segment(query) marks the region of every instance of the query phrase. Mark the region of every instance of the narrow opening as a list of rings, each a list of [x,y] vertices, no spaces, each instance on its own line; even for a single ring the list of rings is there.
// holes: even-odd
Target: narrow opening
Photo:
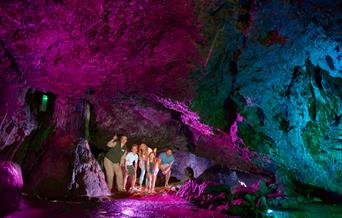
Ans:
[[[29,106],[31,114],[33,115],[39,126],[46,126],[50,124],[51,122],[54,111],[54,107],[55,101],[56,96],[53,93],[49,92],[46,93],[38,90],[29,89],[27,93],[26,98],[26,104]]]

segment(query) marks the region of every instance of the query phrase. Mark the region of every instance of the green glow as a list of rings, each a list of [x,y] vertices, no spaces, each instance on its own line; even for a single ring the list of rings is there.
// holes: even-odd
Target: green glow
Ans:
[[[48,96],[46,95],[42,95],[42,111],[45,112],[47,108]]]

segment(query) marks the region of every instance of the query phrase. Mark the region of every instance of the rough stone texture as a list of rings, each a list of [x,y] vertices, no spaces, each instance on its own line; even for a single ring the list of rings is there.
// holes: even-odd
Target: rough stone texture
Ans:
[[[31,194],[50,198],[51,199],[62,199],[68,197],[70,194],[68,187],[72,178],[74,157],[73,153],[77,145],[76,140],[74,142],[75,136],[63,133],[62,131],[56,131],[52,136],[48,138],[46,144],[42,144],[47,146],[46,150],[39,159],[37,158],[26,162],[33,162],[35,163],[31,170],[26,169],[27,176],[24,177],[25,181],[25,192]],[[25,161],[23,165],[25,167]]]
[[[70,175],[66,173],[74,160],[71,155],[77,144],[77,139],[85,135],[85,115],[87,106],[92,107],[90,149],[104,145],[114,130],[124,127],[131,135],[131,143],[145,140],[153,147],[164,148],[168,143],[178,150],[189,151],[203,157],[210,158],[229,168],[254,172],[273,171],[281,182],[291,184],[298,181],[341,193],[341,172],[342,164],[341,147],[341,56],[341,4],[337,1],[247,1],[243,0],[229,1],[214,0],[202,1],[156,1],[82,1],[76,0],[54,1],[14,1],[0,1],[0,104],[0,156],[5,159],[18,160],[23,168],[24,177],[35,193],[61,195],[70,182]],[[31,105],[27,98],[30,92],[50,93],[54,98],[50,116],[42,122],[32,108],[38,111],[39,103]],[[37,181],[42,171],[46,171],[41,181]],[[59,168],[58,161],[67,163]]]
[[[172,2],[155,0],[149,1],[130,1],[122,0],[113,2],[105,1],[41,1],[2,1],[0,5],[1,12],[0,38],[5,47],[11,53],[17,67],[23,74],[24,80],[32,86],[44,91],[50,91],[60,96],[68,97],[72,96],[79,97],[85,95],[90,88],[101,96],[120,91],[129,92],[157,92],[174,96],[186,96],[191,93],[188,89],[191,81],[186,80],[194,65],[199,63],[201,58],[196,48],[196,42],[202,41],[194,16],[194,6],[192,1],[177,0]],[[8,65],[5,59],[2,65]]]
[[[241,142],[233,130],[230,135],[219,130],[215,130],[201,122],[197,114],[191,111],[184,103],[154,96],[150,97],[134,97],[130,96],[128,97],[114,98],[112,104],[103,104],[95,111],[96,117],[96,126],[93,126],[91,137],[90,144],[95,146],[100,150],[104,151],[106,142],[111,139],[113,131],[121,129],[126,131],[128,135],[128,145],[144,142],[151,147],[160,150],[170,146],[176,151],[181,151],[192,152],[198,156],[214,160],[214,162],[236,169],[243,171],[262,172],[263,170],[255,166],[253,160],[265,161],[262,156],[249,151],[247,147],[242,147]]]
[[[19,207],[21,197],[20,194],[21,190],[23,186],[23,180],[21,172],[20,166],[12,162],[6,161],[0,161],[0,215],[4,213],[9,212],[15,210]]]
[[[194,173],[194,177],[198,177],[200,175],[207,169],[213,165],[214,161],[205,158],[199,157],[189,152],[186,152],[178,151],[174,153],[174,156],[176,160],[174,164],[173,163],[172,174],[171,176],[173,176],[180,180],[185,176],[184,170],[186,167],[190,167],[193,169]]]
[[[91,152],[87,141],[83,139],[75,140],[75,136],[67,134],[67,135],[60,131],[57,131],[47,139],[47,144],[42,144],[48,147],[41,157],[38,159],[32,159],[35,163],[31,170],[25,166],[26,172],[26,177],[25,192],[31,194],[49,198],[52,199],[73,199],[99,197],[109,195],[109,191],[105,179],[104,174],[95,158]]]
[[[199,205],[201,207],[219,211],[223,213],[234,215],[240,215],[245,217],[258,216],[264,213],[267,207],[267,202],[266,195],[271,193],[273,190],[267,186],[264,182],[259,181],[247,187],[244,187],[239,185],[232,188],[228,186],[222,185],[218,185],[217,183],[207,182],[200,180],[194,180],[190,179],[183,185],[177,193],[177,197],[178,196],[185,199],[190,201],[195,204]]]
[[[80,141],[76,147],[74,154],[74,160],[71,181],[69,185],[68,189],[76,193],[75,197],[81,196],[92,197],[99,197],[103,196],[110,195],[110,191],[105,180],[105,177],[98,162],[96,160],[90,150],[88,142],[84,139],[80,139]]]
[[[342,66],[341,45],[341,24],[337,24],[341,17],[341,3],[337,1],[211,1],[213,4],[207,4],[202,11],[203,30],[210,46],[204,71],[205,75],[198,87],[198,96],[193,99],[192,106],[208,124],[228,130],[238,113],[245,118],[238,125],[238,135],[251,150],[269,155],[273,164],[264,167],[274,171],[281,182],[291,184],[293,180],[321,187],[328,190],[342,193],[341,174],[342,163],[340,146],[342,133],[340,118],[342,114],[341,93]],[[206,10],[207,5],[210,10]]]
[[[242,182],[246,185],[249,186],[253,184],[254,184],[260,180],[272,180],[272,178],[266,176],[251,174],[246,173],[232,170],[228,168],[217,165],[216,165],[207,169],[200,175],[199,175],[198,179],[205,181],[209,181],[214,183],[227,185],[231,187],[237,185],[241,185],[240,182]]]

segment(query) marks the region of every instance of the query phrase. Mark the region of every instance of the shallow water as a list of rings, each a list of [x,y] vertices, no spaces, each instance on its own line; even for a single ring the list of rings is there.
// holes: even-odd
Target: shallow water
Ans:
[[[114,199],[109,201],[99,202],[82,202],[77,203],[57,202],[53,203],[48,201],[23,199],[19,210],[6,216],[6,218],[24,218],[31,217],[35,218],[42,217],[108,217],[180,217],[215,218],[228,217],[220,213],[199,208],[172,194],[165,193],[156,195],[142,197]]]
[[[133,195],[117,196],[108,201],[98,202],[55,202],[43,200],[27,198],[23,198],[19,210],[4,217],[7,218],[19,218],[64,217],[77,218],[94,217],[123,217],[127,218],[132,217],[161,217],[165,218],[170,217],[195,218],[210,218],[233,217],[238,217],[224,215],[217,212],[199,208],[172,194],[166,192],[153,195]],[[342,205],[332,205],[312,204],[310,205],[305,205],[301,210],[289,211],[269,210],[269,215],[275,218],[342,218]]]

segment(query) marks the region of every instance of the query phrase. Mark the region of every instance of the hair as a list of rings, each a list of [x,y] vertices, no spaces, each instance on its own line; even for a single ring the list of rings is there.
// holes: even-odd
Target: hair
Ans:
[[[121,140],[122,137],[126,136],[127,138],[127,135],[122,133],[118,134],[117,135],[118,139]]]
[[[167,147],[165,151],[171,150],[172,151],[174,150],[170,147]]]
[[[117,135],[118,139],[120,139],[124,136],[128,137],[127,136],[126,131],[122,130],[124,129],[120,129],[114,133]]]
[[[138,151],[139,149],[139,153],[140,157],[142,155],[147,155],[148,153],[148,145],[144,143],[141,143],[139,146]],[[146,148],[145,149],[143,152],[141,145],[144,144]]]
[[[131,147],[131,149],[134,147],[138,147],[138,145],[137,144],[133,144]]]
[[[148,156],[148,161],[150,159],[152,154],[154,154],[154,160],[153,161],[157,160],[156,159],[156,153],[152,152],[150,152]]]

